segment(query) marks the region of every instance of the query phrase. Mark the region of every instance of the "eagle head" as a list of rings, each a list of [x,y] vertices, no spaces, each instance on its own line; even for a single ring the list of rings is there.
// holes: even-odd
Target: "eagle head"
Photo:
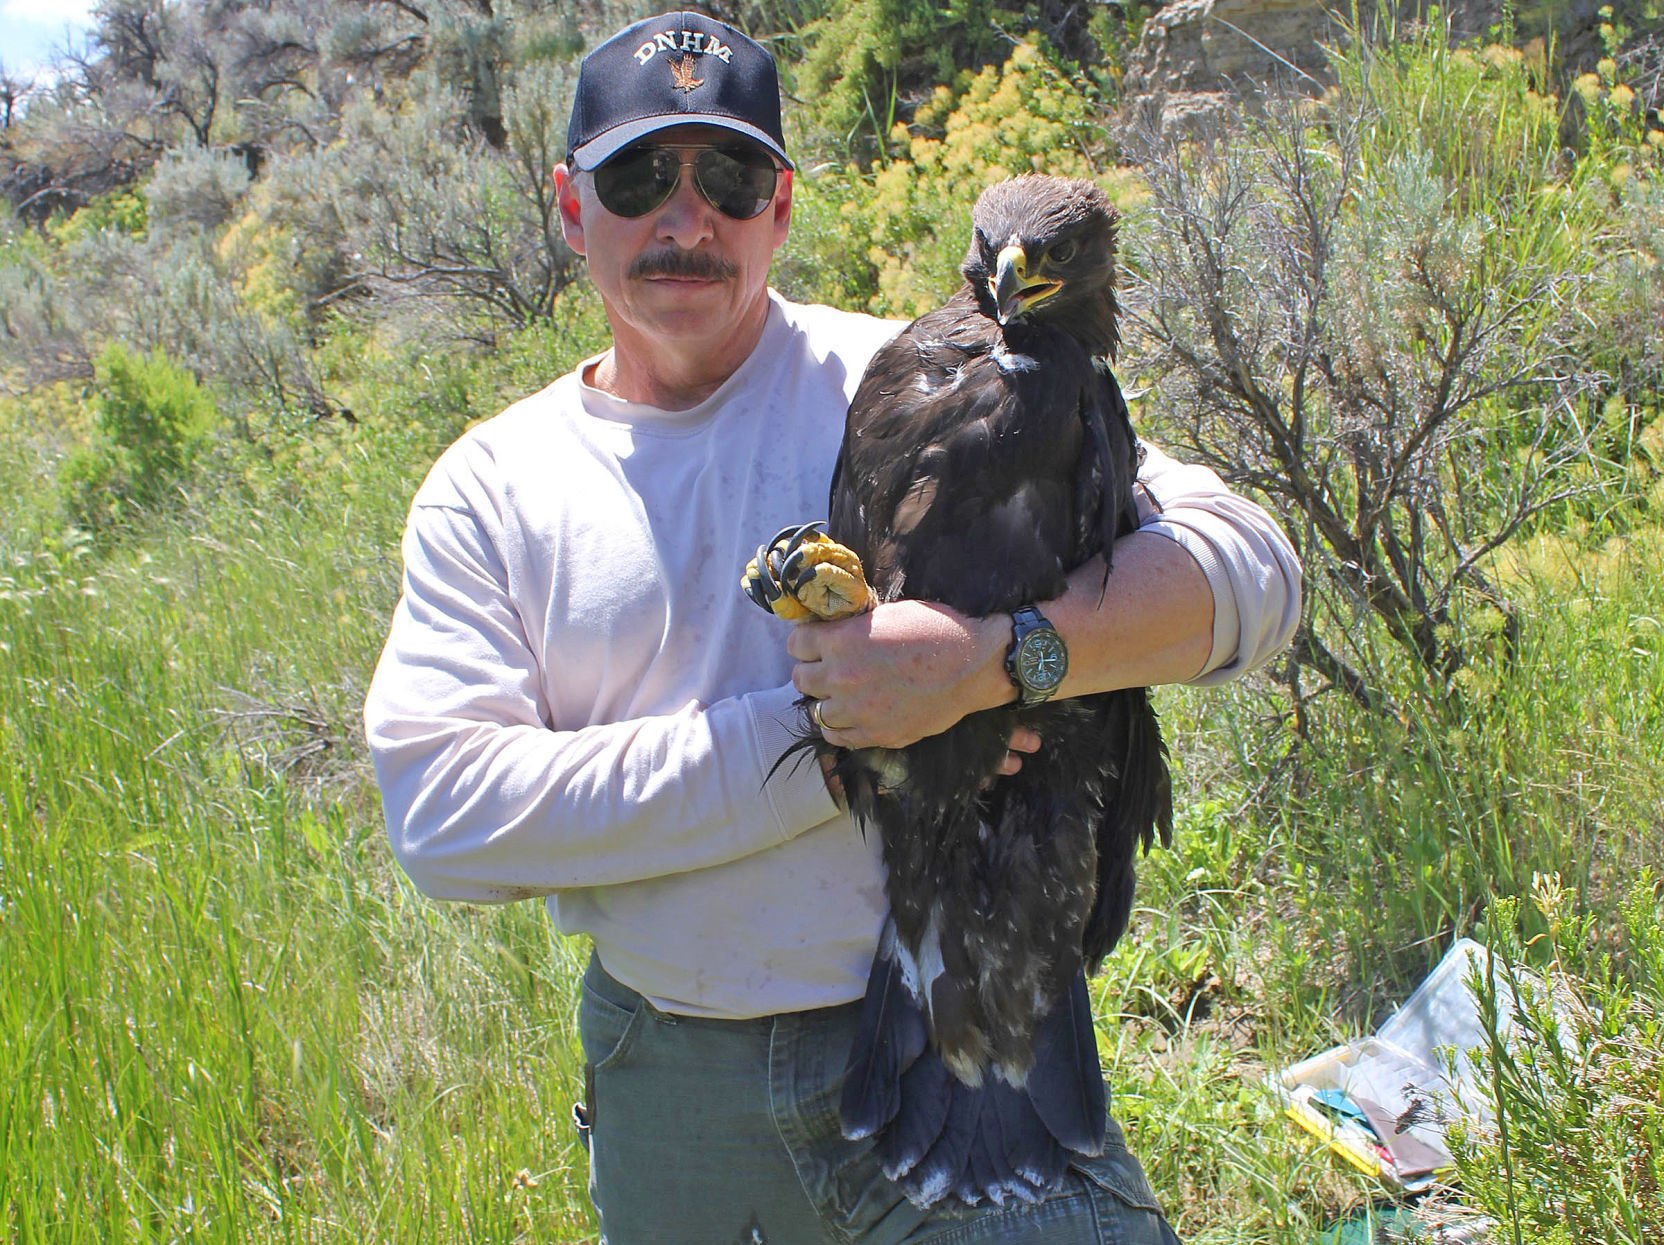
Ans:
[[[1102,190],[1091,181],[1027,175],[995,184],[983,191],[972,211],[973,238],[961,271],[980,310],[1003,326],[1022,323],[1053,323],[1077,338],[1093,357],[1112,357],[1118,345],[1117,310],[1114,288],[1117,214]]]

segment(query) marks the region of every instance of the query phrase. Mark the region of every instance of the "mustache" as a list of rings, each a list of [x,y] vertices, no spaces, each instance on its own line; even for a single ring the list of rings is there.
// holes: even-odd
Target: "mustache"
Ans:
[[[732,262],[706,253],[677,250],[665,250],[641,254],[629,265],[626,276],[632,279],[659,277],[687,278],[707,280],[734,280],[738,274],[737,267]]]

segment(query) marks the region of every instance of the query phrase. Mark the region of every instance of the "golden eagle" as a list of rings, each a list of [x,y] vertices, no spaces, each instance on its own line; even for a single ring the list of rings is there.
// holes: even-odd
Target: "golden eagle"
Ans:
[[[840,1105],[848,1137],[873,1137],[886,1171],[914,1202],[1036,1200],[1058,1185],[1072,1156],[1101,1153],[1108,1111],[1085,985],[1129,920],[1137,850],[1171,834],[1171,795],[1165,748],[1144,688],[990,709],[903,749],[836,749],[813,735],[806,745],[831,756],[854,815],[881,836],[891,910],[874,963]],[[783,532],[759,551],[743,582],[755,600],[785,617],[835,616],[902,596],[943,602],[972,617],[1012,613],[1062,594],[1069,572],[1100,554],[1108,567],[1116,538],[1137,525],[1132,491],[1140,452],[1109,360],[1118,346],[1115,276],[1116,213],[1093,183],[1029,175],[989,187],[974,206],[964,286],[945,306],[918,319],[874,356],[853,400],[831,488],[829,539],[810,527]],[[1044,744],[1012,777],[995,776],[1017,725],[1035,728]]]

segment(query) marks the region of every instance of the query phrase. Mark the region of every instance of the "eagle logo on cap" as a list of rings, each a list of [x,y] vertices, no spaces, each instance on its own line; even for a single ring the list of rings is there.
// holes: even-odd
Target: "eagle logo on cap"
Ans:
[[[685,53],[678,59],[670,62],[674,88],[687,93],[702,85],[705,80],[694,77],[696,62],[692,53]]]

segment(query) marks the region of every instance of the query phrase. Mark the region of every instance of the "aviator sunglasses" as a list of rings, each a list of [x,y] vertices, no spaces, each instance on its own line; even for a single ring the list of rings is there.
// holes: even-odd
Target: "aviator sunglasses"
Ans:
[[[761,214],[775,195],[779,171],[770,155],[759,148],[742,145],[719,147],[691,144],[642,144],[629,147],[593,171],[596,194],[607,211],[624,218],[638,218],[658,208],[672,196],[679,182],[682,168],[691,165],[695,188],[707,202],[733,220],[750,220]]]

